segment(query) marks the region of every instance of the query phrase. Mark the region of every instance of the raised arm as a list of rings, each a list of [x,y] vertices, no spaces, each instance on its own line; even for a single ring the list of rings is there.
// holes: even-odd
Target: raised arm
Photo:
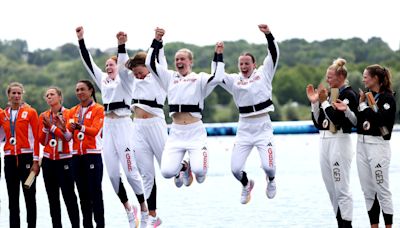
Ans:
[[[121,31],[116,34],[116,37],[118,41],[118,56],[117,60],[118,70],[119,75],[124,83],[123,85],[127,87],[126,89],[128,90],[132,89],[132,84],[134,79],[133,75],[129,75],[129,71],[126,67],[126,64],[129,59],[129,57],[127,53],[126,46],[125,46],[128,39],[127,34]]]
[[[278,64],[279,56],[279,50],[278,45],[269,28],[268,25],[264,24],[259,24],[261,25],[258,25],[260,31],[265,34],[267,40],[268,46],[268,52],[266,58],[264,59],[263,66],[263,70],[264,74],[270,77],[271,81],[274,75]]]
[[[203,88],[205,89],[205,97],[209,95],[215,87],[223,81],[225,73],[225,65],[223,61],[224,42],[217,42],[215,46],[214,58],[211,64],[211,73],[210,77],[206,80],[206,83]]]
[[[94,62],[91,56],[86,47],[83,36],[84,36],[84,30],[82,26],[76,28],[76,34],[78,39],[79,45],[79,50],[81,55],[82,61],[85,67],[89,74],[95,82],[97,86],[101,89],[101,82],[103,74],[103,72]]]
[[[168,70],[165,65],[166,61],[164,55],[162,38],[165,33],[164,29],[158,28],[158,26],[155,30],[155,37],[148,51],[145,62],[146,66],[149,70],[156,78],[164,89],[167,90],[169,85],[170,78],[172,77],[172,73],[168,71]],[[162,55],[159,54],[162,53]]]

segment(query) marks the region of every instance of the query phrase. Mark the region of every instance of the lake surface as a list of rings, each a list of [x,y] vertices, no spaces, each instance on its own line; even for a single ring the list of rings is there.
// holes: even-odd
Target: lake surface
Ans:
[[[208,145],[210,153],[209,167],[209,174],[203,185],[195,182],[189,187],[176,188],[172,179],[163,179],[157,169],[158,201],[158,213],[163,221],[162,227],[205,227],[209,228],[230,227],[315,227],[332,228],[337,227],[335,216],[322,180],[319,164],[319,134],[301,134],[297,135],[275,135],[277,173],[276,177],[277,185],[277,196],[271,200],[267,198],[265,193],[266,185],[265,175],[260,166],[258,152],[254,149],[247,162],[246,169],[249,177],[255,180],[251,201],[246,205],[240,204],[241,185],[232,175],[230,169],[230,158],[234,137],[228,136],[208,137]],[[112,188],[106,172],[103,181],[106,227],[128,227],[126,215],[123,207]],[[400,132],[394,132],[391,142],[392,150],[392,158],[390,174],[391,190],[393,195],[394,213],[394,227],[400,227]],[[351,187],[354,201],[353,210],[353,227],[358,228],[369,227],[369,221],[358,177],[354,154],[351,173]],[[47,197],[41,173],[38,178],[37,187],[38,216],[37,227],[52,228]],[[1,202],[0,227],[8,227],[8,201],[4,176],[0,182],[0,196]],[[63,227],[70,227],[65,207],[62,200]],[[25,227],[24,221],[26,216],[23,198],[21,193],[21,217],[22,227]],[[138,204],[132,191],[128,188],[128,195],[131,202]],[[356,135],[352,134],[354,153],[356,142]],[[383,219],[381,214],[381,224]]]

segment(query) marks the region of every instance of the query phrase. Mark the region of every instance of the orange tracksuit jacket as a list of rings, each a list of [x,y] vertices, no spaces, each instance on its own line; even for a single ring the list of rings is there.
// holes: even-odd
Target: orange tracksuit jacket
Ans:
[[[71,150],[72,148],[70,140],[71,140],[71,136],[67,137],[68,130],[66,134],[59,128],[54,125],[49,129],[44,127],[43,122],[43,117],[46,116],[50,118],[51,113],[50,109],[40,114],[39,119],[39,139],[40,143],[44,146],[43,151],[43,156],[52,160],[58,160],[67,158],[71,158],[72,156]],[[63,107],[62,110],[64,121],[67,122],[69,113],[69,110]],[[50,146],[50,141],[54,138],[57,143],[54,147]],[[62,144],[62,153],[58,150],[60,141]],[[53,121],[54,124],[54,117],[52,117]]]
[[[20,154],[31,153],[33,154],[33,160],[38,161],[39,159],[39,152],[38,129],[38,115],[36,110],[28,105],[22,104],[18,111],[18,115],[16,119],[15,127],[15,131],[16,145],[11,145],[9,141],[11,137],[10,114],[10,107],[8,107],[4,110],[0,112],[0,126],[3,127],[6,137],[4,148],[4,155],[7,156],[13,155],[15,156]]]
[[[104,117],[104,107],[101,105],[93,102],[88,108],[84,114],[81,105],[77,105],[70,109],[67,127],[72,133],[73,130],[73,154],[81,155],[88,154],[100,154],[102,150],[102,132]],[[79,131],[71,129],[71,123],[80,123],[82,126],[81,131],[84,135],[83,141],[78,139],[78,135]],[[83,123],[82,120],[82,115],[83,117]]]

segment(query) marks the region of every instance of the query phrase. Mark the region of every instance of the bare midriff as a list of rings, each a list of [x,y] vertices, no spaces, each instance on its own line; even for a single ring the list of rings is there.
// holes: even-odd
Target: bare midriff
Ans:
[[[134,118],[145,119],[152,118],[156,116],[138,107],[135,107],[134,110]]]
[[[200,121],[200,118],[194,117],[188,112],[177,112],[172,115],[173,123],[183,125],[191,124],[196,122]]]

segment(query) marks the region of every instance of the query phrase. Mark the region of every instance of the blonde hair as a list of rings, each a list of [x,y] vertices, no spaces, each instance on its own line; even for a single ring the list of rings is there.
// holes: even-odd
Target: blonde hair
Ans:
[[[193,56],[194,58],[192,51],[186,48],[181,48],[183,49],[179,49],[176,53],[183,52],[187,54],[189,59],[192,61],[193,61]]]
[[[22,89],[22,94],[24,94],[25,93],[23,84],[22,84],[18,82],[12,82],[7,86],[6,93],[7,97],[11,91],[11,88],[16,87],[18,87]]]
[[[348,62],[344,59],[339,57],[340,58],[335,59],[332,64],[328,67],[328,70],[334,70],[336,75],[337,76],[342,75],[344,77],[345,81],[345,85],[348,85],[349,83],[348,79],[347,81],[347,76],[348,72],[346,66],[344,65]]]

